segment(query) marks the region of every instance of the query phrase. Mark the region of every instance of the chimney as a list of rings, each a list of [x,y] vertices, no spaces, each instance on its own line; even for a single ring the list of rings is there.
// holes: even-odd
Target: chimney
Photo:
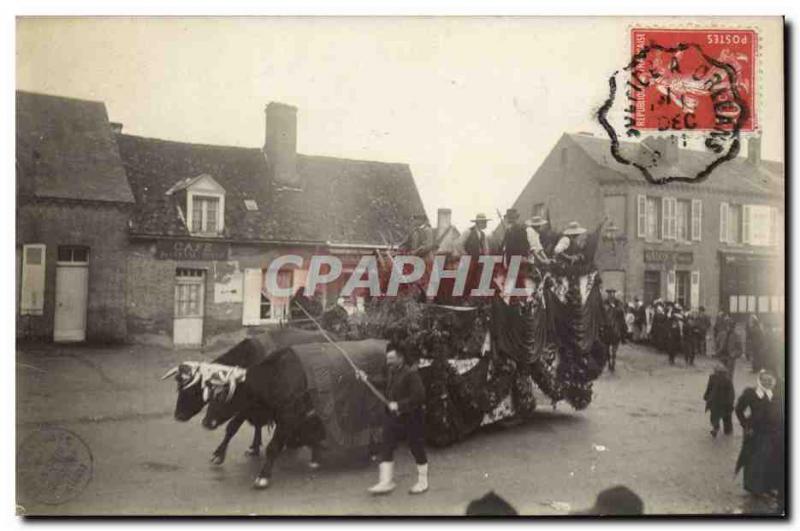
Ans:
[[[119,122],[109,122],[111,129],[114,134],[122,134],[123,124]]]
[[[452,211],[448,208],[439,208],[437,211],[437,228],[436,226],[437,237],[440,237],[451,225],[451,215]]]
[[[679,151],[678,138],[672,134],[668,136],[649,137],[641,142],[650,153],[658,152],[660,156],[658,160],[658,165],[663,165],[670,166],[678,163],[679,157]]]
[[[751,164],[755,165],[759,165],[761,162],[761,138],[753,136],[748,141],[748,150],[747,159]]]
[[[300,188],[300,182],[296,171],[297,107],[277,102],[270,102],[266,107],[266,129],[264,151],[272,177],[277,184],[296,188]]]

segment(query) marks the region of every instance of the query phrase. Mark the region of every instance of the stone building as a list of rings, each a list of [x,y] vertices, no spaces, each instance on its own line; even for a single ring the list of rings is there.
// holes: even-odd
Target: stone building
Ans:
[[[362,256],[399,242],[407,231],[412,214],[425,211],[408,165],[297,154],[296,107],[272,102],[266,108],[266,136],[263,149],[193,144],[118,134],[117,139],[121,156],[136,201],[128,235],[126,299],[127,331],[132,340],[181,345],[199,345],[220,334],[283,322],[289,315],[289,299],[270,296],[265,288],[265,271],[277,256],[291,254],[303,256],[303,267],[281,269],[277,283],[296,292],[305,285],[309,260],[314,253],[339,255],[344,265],[342,279],[319,293],[322,304],[332,304],[344,282]]]
[[[127,229],[133,198],[103,103],[17,91],[16,96],[16,277],[17,337],[60,341],[123,341],[126,337],[125,296]]]
[[[706,181],[696,184],[671,183],[666,185],[650,185],[636,168],[618,163],[612,156],[608,139],[581,133],[562,135],[513,204],[525,217],[549,212],[556,230],[574,219],[591,229],[608,216],[597,258],[605,286],[616,288],[625,299],[637,297],[647,302],[660,298],[676,301],[687,307],[705,306],[710,311],[726,310],[739,318],[753,312],[771,318],[782,315],[784,307],[784,168],[782,163],[761,160],[759,138],[749,140],[746,154],[718,166]],[[648,140],[640,144],[622,142],[622,150],[658,150],[673,174],[691,174],[709,163],[710,154],[681,147],[674,139],[663,137]]]

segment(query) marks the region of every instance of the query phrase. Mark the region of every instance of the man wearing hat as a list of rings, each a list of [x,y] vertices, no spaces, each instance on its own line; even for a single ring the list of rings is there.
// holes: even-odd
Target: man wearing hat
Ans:
[[[549,219],[539,216],[535,216],[529,220],[528,224],[536,230],[540,240],[544,255],[548,257],[552,256],[554,248],[559,239],[559,235],[551,227]]]
[[[401,251],[425,258],[434,250],[435,244],[434,232],[428,221],[427,215],[423,212],[421,213],[415,213],[412,217],[413,229],[405,240],[400,246]]]
[[[464,255],[468,255],[472,257],[472,263],[477,263],[478,256],[489,254],[488,240],[485,233],[488,222],[487,216],[483,213],[478,213],[475,218],[471,220],[473,224],[460,238],[459,245]]]
[[[501,244],[500,251],[503,256],[503,264],[508,267],[513,256],[521,256],[527,259],[531,249],[531,242],[529,239],[528,228],[521,223],[519,213],[515,208],[509,208],[504,217],[504,228],[505,230]]]
[[[555,243],[553,240],[552,245],[546,245],[545,240],[552,237],[548,228],[549,222],[540,216],[534,216],[525,223],[529,228],[529,239],[531,243],[531,254],[536,261],[541,264],[547,264],[551,262],[547,254],[548,246],[552,251],[552,247]]]
[[[681,305],[676,303],[672,305],[669,315],[669,333],[667,341],[668,343],[667,347],[670,365],[674,365],[676,355],[679,353],[685,353],[684,345],[685,341],[684,322],[684,317]],[[688,355],[685,360],[688,366],[689,362]]]
[[[578,237],[585,234],[588,231],[580,225],[577,221],[570,222],[562,233],[562,237],[559,239],[554,248],[554,257],[563,257],[573,264],[581,258],[581,249]]]
[[[606,322],[604,329],[605,331],[605,342],[608,347],[608,366],[611,373],[615,372],[616,356],[618,348],[626,328],[624,312],[621,302],[616,297],[616,290],[612,288],[606,289],[607,297],[604,303]]]

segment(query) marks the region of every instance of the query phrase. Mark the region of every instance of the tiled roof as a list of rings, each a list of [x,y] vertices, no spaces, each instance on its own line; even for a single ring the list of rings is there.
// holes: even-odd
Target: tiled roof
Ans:
[[[726,191],[761,194],[783,194],[784,186],[784,164],[766,160],[755,166],[743,157],[738,157],[722,164],[713,170],[708,178],[702,185],[720,191]],[[610,153],[610,140],[606,138],[583,134],[567,134],[591,159],[601,166],[610,169],[616,174],[603,174],[598,176],[601,182],[610,182],[621,179],[635,183],[643,183],[647,182],[639,170],[631,165],[625,165],[616,161]],[[659,174],[682,175],[695,175],[713,161],[716,156],[708,152],[686,149],[679,149],[678,163],[674,167],[659,170]],[[623,155],[630,160],[636,160],[640,144],[632,142],[620,142],[620,149]]]
[[[127,181],[113,133],[108,121],[105,105],[101,102],[90,101],[17,91],[16,96],[16,150],[18,187],[22,194],[43,198],[51,198],[122,202],[128,203],[133,201],[133,195]]]
[[[189,235],[178,211],[180,194],[165,195],[167,191],[182,180],[209,173],[225,190],[225,237],[244,240],[362,244],[384,244],[383,234],[389,242],[397,242],[407,229],[412,213],[425,211],[408,165],[343,159],[318,156],[297,155],[297,170],[301,186],[299,190],[281,186],[272,181],[262,149],[194,144],[154,139],[121,134],[118,138],[119,148],[137,204],[132,226],[132,232],[147,235]],[[258,210],[248,210],[243,202],[247,199],[256,200]]]

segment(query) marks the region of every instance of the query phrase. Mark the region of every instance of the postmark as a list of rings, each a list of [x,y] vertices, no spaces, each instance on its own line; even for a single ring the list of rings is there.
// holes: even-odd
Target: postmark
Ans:
[[[611,138],[611,154],[618,162],[635,167],[651,184],[664,184],[670,182],[703,182],[715,168],[739,154],[742,133],[755,133],[758,128],[756,100],[756,55],[758,35],[754,30],[708,29],[640,29],[631,30],[632,56],[630,62],[608,78],[609,97],[597,113],[598,120]],[[702,152],[681,163],[677,155],[679,145]]]
[[[50,505],[62,504],[80,495],[92,479],[93,471],[93,456],[87,444],[75,432],[57,427],[48,427],[37,430],[26,437],[17,450],[17,471],[19,479],[19,500],[29,500]]]

